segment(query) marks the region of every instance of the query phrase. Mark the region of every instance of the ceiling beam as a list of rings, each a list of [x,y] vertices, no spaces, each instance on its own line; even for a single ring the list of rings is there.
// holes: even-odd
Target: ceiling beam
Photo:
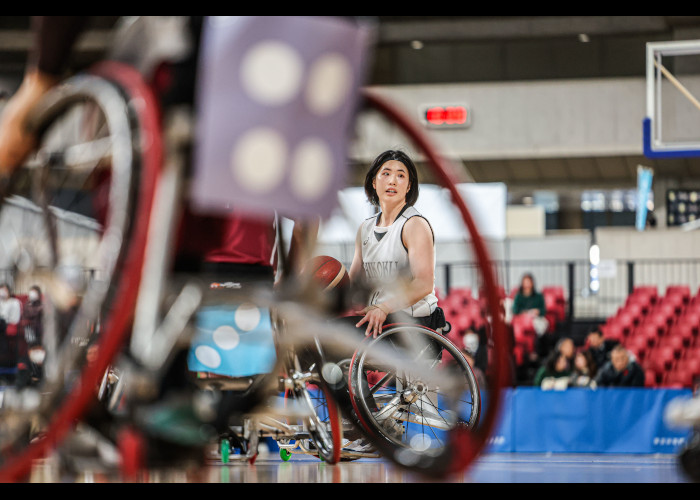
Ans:
[[[28,52],[33,45],[34,38],[32,32],[28,30],[22,30],[6,29],[0,31],[0,52]],[[112,39],[113,30],[108,29],[100,30],[88,30],[80,36],[76,43],[75,50],[78,52],[86,52],[103,51],[108,48]]]
[[[662,32],[671,29],[665,16],[544,16],[528,18],[508,18],[474,19],[462,18],[451,20],[440,19],[432,20],[425,18],[409,21],[387,21],[379,24],[378,29],[379,42],[387,44],[409,42],[414,40],[429,41],[450,41],[486,39],[499,40],[522,38],[577,36],[583,32],[589,36]]]

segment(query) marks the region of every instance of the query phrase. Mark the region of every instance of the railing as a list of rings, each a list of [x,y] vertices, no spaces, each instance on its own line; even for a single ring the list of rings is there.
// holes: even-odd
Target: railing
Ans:
[[[518,286],[524,273],[532,273],[537,288],[557,286],[563,288],[568,307],[567,312],[568,319],[604,319],[615,314],[620,306],[624,305],[627,297],[636,285],[657,285],[659,294],[663,295],[668,285],[688,285],[693,295],[698,293],[700,286],[700,259],[681,259],[665,260],[653,259],[629,261],[625,260],[611,260],[596,269],[599,286],[597,290],[591,288],[591,272],[593,268],[588,260],[563,260],[514,260],[492,261],[497,281],[507,296]],[[469,287],[477,298],[481,287],[480,273],[474,262],[438,262],[436,270],[436,285],[444,297],[452,288]],[[0,282],[10,283],[16,294],[25,294],[33,283],[15,283],[12,269],[0,269]],[[100,278],[94,269],[84,269],[83,274],[85,280]]]
[[[636,261],[618,260],[607,260],[604,266],[593,267],[588,260],[496,261],[492,263],[499,283],[506,295],[510,295],[514,288],[518,287],[524,273],[532,273],[537,289],[554,286],[562,287],[568,306],[568,318],[573,319],[603,319],[615,314],[636,285],[656,285],[661,296],[669,285],[687,285],[694,296],[700,287],[700,259],[679,259],[667,260],[649,259]],[[439,263],[436,272],[436,283],[443,295],[458,287],[470,287],[474,296],[478,296],[481,287],[479,271],[473,262]],[[592,280],[592,274],[597,278]]]

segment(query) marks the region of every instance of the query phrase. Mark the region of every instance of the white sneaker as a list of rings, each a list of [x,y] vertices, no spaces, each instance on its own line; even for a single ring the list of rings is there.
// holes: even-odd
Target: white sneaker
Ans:
[[[373,445],[362,438],[352,441],[345,439],[343,439],[342,451],[362,453],[371,453],[376,451]]]

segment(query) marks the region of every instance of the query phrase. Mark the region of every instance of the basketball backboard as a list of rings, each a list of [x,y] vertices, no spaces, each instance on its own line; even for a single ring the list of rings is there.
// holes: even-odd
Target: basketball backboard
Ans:
[[[647,158],[672,158],[700,156],[700,40],[682,40],[684,41],[650,42],[646,46],[646,115],[643,121],[643,133],[644,153]]]

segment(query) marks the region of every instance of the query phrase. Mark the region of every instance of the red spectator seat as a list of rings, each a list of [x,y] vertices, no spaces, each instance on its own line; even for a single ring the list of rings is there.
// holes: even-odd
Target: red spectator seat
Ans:
[[[618,324],[613,322],[614,323],[608,323],[600,326],[601,331],[606,339],[616,340],[621,342],[625,337],[624,330],[622,326]]]
[[[684,303],[686,303],[690,301],[691,294],[690,287],[686,285],[671,285],[666,288],[665,296],[673,295],[677,295],[681,297]]]
[[[550,295],[556,298],[557,302],[564,303],[565,301],[564,288],[561,286],[547,286],[542,288],[543,295]]]
[[[691,311],[687,311],[676,319],[678,324],[682,323],[690,325],[693,329],[695,334],[697,335],[700,328],[700,312]]]
[[[667,311],[669,315],[676,315],[681,313],[685,307],[685,303],[682,296],[678,295],[667,295],[658,301],[656,308],[661,311]]]
[[[676,359],[679,359],[685,348],[682,337],[676,336],[668,336],[661,337],[659,343],[656,345],[661,346],[667,346],[673,349]]]
[[[695,376],[700,376],[700,358],[681,358],[676,364],[676,370],[687,371],[691,373]]]
[[[624,304],[627,306],[634,304],[638,306],[642,309],[643,314],[646,314],[650,309],[652,305],[652,301],[650,296],[642,294],[639,295],[629,294]]]
[[[651,299],[652,303],[656,302],[658,295],[658,291],[657,286],[653,285],[638,285],[633,288],[632,295],[646,295]]]
[[[663,346],[657,347],[649,351],[645,360],[645,366],[654,370],[658,373],[663,373],[671,370],[676,361],[675,354],[672,348]]]
[[[653,388],[658,386],[657,378],[657,373],[653,370],[648,369],[646,370],[645,371],[645,387],[649,388]]]
[[[692,345],[695,341],[695,333],[692,325],[685,323],[680,322],[671,326],[668,331],[667,334],[668,337],[676,337],[680,338],[685,348]]]
[[[700,359],[700,345],[695,345],[697,346],[686,348],[682,356],[682,358],[689,359]]]
[[[642,323],[634,332],[634,336],[641,338],[646,342],[647,346],[651,347],[656,346],[663,331],[656,324],[652,323]]]
[[[653,310],[646,316],[642,325],[653,325],[659,330],[659,334],[664,334],[667,330],[669,326],[673,319],[673,316],[668,316],[664,313]]]
[[[643,318],[645,314],[644,307],[638,303],[633,302],[623,306],[622,311],[632,315],[634,319],[634,324],[639,324]]]
[[[632,330],[635,325],[634,316],[626,311],[621,311],[618,315],[614,317],[614,322],[622,327],[623,332],[624,336],[630,334]]]
[[[700,315],[700,296],[693,298],[695,299],[690,302],[689,302],[685,309],[684,314],[699,315]]]
[[[645,337],[637,335],[631,335],[625,340],[624,345],[627,349],[634,353],[638,360],[643,363],[650,348]]]
[[[566,319],[566,315],[565,304],[557,299],[556,295],[548,294],[544,294],[545,304],[545,308],[548,315],[551,315],[551,319],[555,322],[562,322]]]
[[[663,387],[676,388],[692,388],[695,377],[692,373],[684,370],[679,371],[675,370],[667,373],[663,376],[662,383]]]

